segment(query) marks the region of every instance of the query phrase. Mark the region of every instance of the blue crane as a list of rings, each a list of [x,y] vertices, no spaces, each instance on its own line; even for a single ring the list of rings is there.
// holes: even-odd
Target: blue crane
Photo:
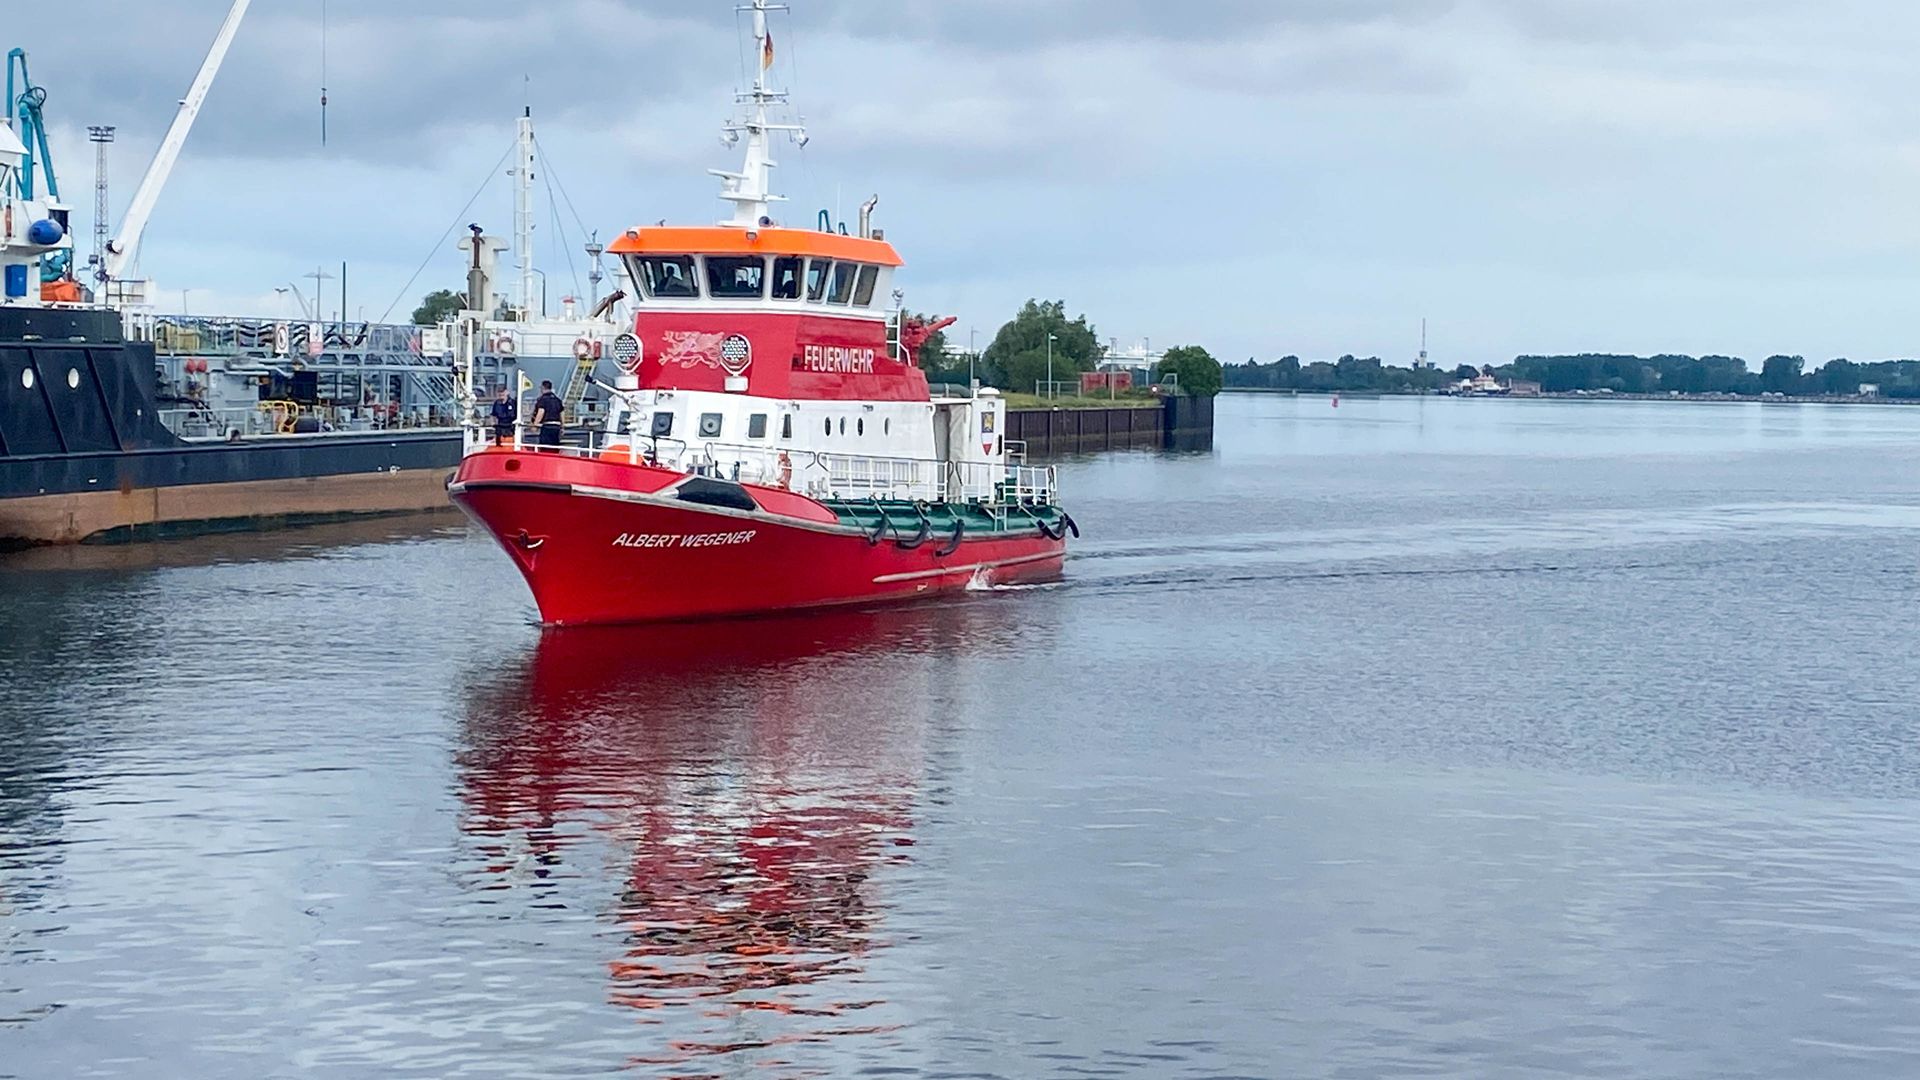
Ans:
[[[20,199],[36,199],[36,163],[40,173],[44,175],[47,201],[58,201],[59,195],[42,109],[47,96],[44,88],[33,83],[28,72],[26,51],[17,47],[7,53],[5,117],[26,150],[26,156],[14,182]]]

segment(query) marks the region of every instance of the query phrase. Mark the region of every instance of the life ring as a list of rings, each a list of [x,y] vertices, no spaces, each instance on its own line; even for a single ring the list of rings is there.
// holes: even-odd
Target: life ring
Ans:
[[[597,358],[598,350],[595,342],[585,337],[577,338],[573,345],[573,355],[577,361],[584,361],[590,358]]]
[[[504,356],[513,356],[516,350],[511,336],[501,335],[494,340],[492,344],[493,350],[496,354]]]
[[[787,451],[781,450],[778,456],[778,483],[781,488],[790,491],[793,470],[792,463]]]

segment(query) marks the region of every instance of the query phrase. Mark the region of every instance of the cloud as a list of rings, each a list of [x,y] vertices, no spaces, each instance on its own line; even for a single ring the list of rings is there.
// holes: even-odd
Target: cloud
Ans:
[[[810,147],[778,149],[791,222],[882,193],[881,219],[907,256],[913,302],[988,327],[1030,295],[1063,297],[1115,337],[1204,340],[1226,354],[1399,355],[1423,313],[1475,360],[1572,343],[1653,349],[1712,339],[1727,352],[1879,355],[1903,350],[1908,265],[1920,261],[1920,132],[1904,104],[1920,10],[1846,0],[1816,10],[1790,0],[1372,0],[797,0],[775,24],[780,76],[815,135]],[[724,214],[704,169],[736,162],[713,138],[747,67],[729,0],[331,1],[328,34],[329,145],[319,147],[319,4],[257,5],[211,98],[146,240],[146,267],[168,281],[240,302],[319,265],[352,261],[355,296],[383,310],[425,261],[413,292],[458,283],[458,255],[434,241],[457,218],[505,231],[512,217],[499,161],[523,102],[532,104],[549,165],[541,167],[539,258],[559,284],[582,230],[571,209],[547,211],[549,179],[602,237],[637,221],[713,221]],[[90,174],[85,124],[116,123],[115,203],[123,203],[224,13],[224,1],[80,0],[13,13],[50,100],[70,202]],[[1845,280],[1855,321],[1839,322],[1826,280]]]

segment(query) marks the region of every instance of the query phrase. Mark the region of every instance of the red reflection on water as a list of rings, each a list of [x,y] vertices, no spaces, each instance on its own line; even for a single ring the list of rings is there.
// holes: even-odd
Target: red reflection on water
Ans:
[[[549,633],[518,668],[481,682],[470,710],[465,771],[466,832],[484,838],[492,889],[509,889],[552,872],[583,833],[614,838],[631,861],[606,914],[622,928],[622,952],[608,961],[609,1002],[633,1010],[644,1021],[703,1031],[633,1062],[652,1065],[889,1029],[884,1025],[820,1026],[884,1003],[858,992],[857,981],[884,914],[875,872],[907,857],[934,688],[928,655],[957,648],[994,648],[994,626],[974,605],[661,628],[599,629]]]

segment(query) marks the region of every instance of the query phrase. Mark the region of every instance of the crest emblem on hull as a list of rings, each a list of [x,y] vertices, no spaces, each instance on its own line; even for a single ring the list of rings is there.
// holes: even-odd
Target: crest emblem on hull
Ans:
[[[718,333],[708,333],[688,331],[667,331],[662,334],[663,348],[658,361],[663,365],[675,365],[692,368],[702,366],[719,367],[719,349],[725,335]]]

